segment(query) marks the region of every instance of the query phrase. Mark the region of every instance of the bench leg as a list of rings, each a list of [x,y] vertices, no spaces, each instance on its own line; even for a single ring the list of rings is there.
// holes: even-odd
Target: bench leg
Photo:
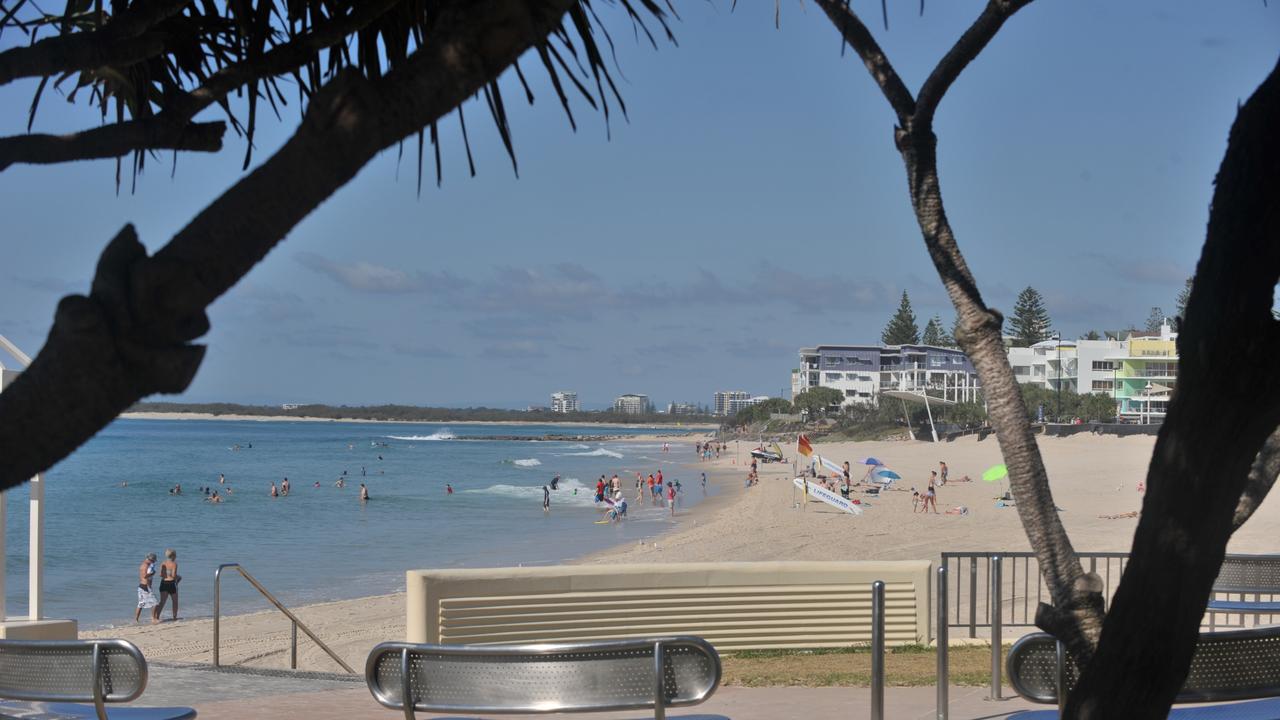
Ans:
[[[655,720],[665,720],[664,689],[664,673],[663,650],[661,641],[654,644],[655,684],[654,713]]]

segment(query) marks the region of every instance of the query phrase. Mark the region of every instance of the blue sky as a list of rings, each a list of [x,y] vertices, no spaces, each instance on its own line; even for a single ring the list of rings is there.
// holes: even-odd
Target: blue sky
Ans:
[[[193,401],[375,403],[516,406],[547,403],[550,391],[573,388],[593,408],[624,392],[647,393],[657,401],[709,402],[717,388],[776,394],[788,385],[798,346],[823,342],[875,342],[905,288],[920,318],[953,316],[911,214],[887,104],[819,10],[809,3],[782,3],[781,29],[773,28],[773,1],[679,2],[678,47],[636,43],[622,14],[607,6],[601,16],[614,30],[630,121],[605,122],[578,103],[578,133],[571,131],[545,77],[527,63],[537,102],[526,107],[510,76],[504,78],[521,176],[514,177],[495,130],[475,103],[467,107],[479,174],[471,179],[453,119],[443,124],[445,183],[416,195],[412,148],[384,153],[315,213],[211,310],[208,357],[184,399]],[[988,302],[1008,313],[1019,289],[1031,284],[1045,295],[1054,324],[1067,335],[1143,322],[1153,304],[1168,312],[1201,247],[1213,180],[1236,109],[1277,62],[1280,8],[1246,0],[1231,3],[1039,0],[1018,14],[952,88],[937,117],[942,187],[950,218]],[[59,296],[86,290],[99,252],[124,222],[133,222],[152,251],[240,176],[244,141],[232,136],[221,155],[151,158],[134,194],[115,191],[113,162],[12,168],[0,174],[5,217],[0,274],[0,332],[34,353],[44,341]],[[890,2],[890,32],[881,27],[878,1],[854,2],[913,91],[981,8],[980,2],[929,2],[922,18],[916,2]],[[37,131],[63,132],[94,126],[97,113],[49,93],[39,109]],[[0,134],[21,133],[35,82],[0,86]],[[279,123],[261,121],[255,158],[265,158],[297,125],[296,105]]]

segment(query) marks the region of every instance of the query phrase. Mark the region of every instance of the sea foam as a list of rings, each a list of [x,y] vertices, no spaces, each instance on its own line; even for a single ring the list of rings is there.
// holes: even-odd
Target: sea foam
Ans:
[[[584,452],[562,453],[561,456],[598,457],[624,458],[623,454],[602,447],[594,450]]]
[[[512,460],[511,463],[520,467],[534,467],[542,465],[541,461],[535,458],[528,458],[526,459],[520,459]]]
[[[385,436],[391,439],[405,441],[437,441],[452,440],[456,438],[455,434],[449,429],[445,428],[430,435],[423,436],[419,435],[405,436]]]

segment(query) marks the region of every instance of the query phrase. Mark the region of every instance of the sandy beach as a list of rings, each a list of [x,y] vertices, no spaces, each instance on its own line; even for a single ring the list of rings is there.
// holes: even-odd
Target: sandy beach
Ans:
[[[980,442],[971,437],[941,444],[913,441],[814,444],[815,451],[834,461],[854,463],[867,455],[879,458],[902,475],[896,490],[865,498],[864,515],[853,517],[816,501],[797,508],[790,463],[760,465],[760,485],[744,489],[749,443],[742,443],[719,460],[704,464],[710,476],[726,490],[678,518],[671,530],[649,542],[608,549],[577,560],[582,563],[737,561],[801,559],[925,559],[937,562],[942,551],[1030,550],[1014,507],[995,507],[1002,486],[980,481],[982,471],[1002,461],[995,438]],[[1143,481],[1155,438],[1079,435],[1068,438],[1041,438],[1040,444],[1064,525],[1080,551],[1127,551],[1137,518],[1105,519],[1099,516],[1122,514],[1140,509],[1139,483]],[[361,668],[368,651],[378,642],[402,638],[405,625],[402,593],[300,607],[297,614],[356,669]],[[223,618],[222,663],[288,667],[289,622],[275,611]],[[117,628],[83,635],[122,637],[136,642],[150,659],[201,662],[211,661],[212,621],[185,620],[156,626]],[[1229,552],[1273,552],[1280,523],[1280,500],[1270,498],[1232,540]],[[913,514],[910,487],[923,487],[940,460],[949,463],[951,482],[938,490],[938,514]],[[300,634],[298,667],[314,671],[339,668]],[[693,457],[692,442],[685,438],[672,442],[672,455]],[[969,509],[966,515],[940,514],[959,505]],[[976,481],[956,482],[967,475]]]

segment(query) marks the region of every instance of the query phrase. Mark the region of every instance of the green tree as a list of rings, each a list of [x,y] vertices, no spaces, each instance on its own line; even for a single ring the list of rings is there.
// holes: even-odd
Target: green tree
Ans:
[[[734,416],[732,425],[745,426],[760,422],[767,421],[773,413],[783,413],[788,414],[793,412],[793,406],[791,402],[781,398],[770,398],[764,401],[743,408]]]
[[[824,387],[814,387],[806,390],[795,397],[793,404],[796,410],[807,410],[811,417],[825,415],[829,407],[840,405],[844,398],[843,393],[837,389]]]
[[[1189,298],[1194,277],[1187,277],[1184,287],[1178,293],[1175,300],[1175,318],[1185,318],[1186,306]]]
[[[1083,396],[1078,414],[1083,420],[1092,421],[1110,422],[1114,421],[1116,413],[1116,402],[1110,394],[1089,394]]]
[[[1085,340],[1101,340],[1101,337],[1097,331],[1091,329],[1079,338]]]
[[[946,347],[951,344],[939,316],[935,315],[927,323],[923,333],[922,340],[922,344],[938,347]]]
[[[1029,285],[1019,295],[1015,303],[1013,316],[1010,322],[1016,346],[1028,347],[1049,338],[1051,322],[1042,295]]]
[[[920,340],[920,331],[907,293],[904,289],[899,306],[882,333],[882,342],[887,345],[919,344]]]
[[[1149,315],[1146,321],[1145,330],[1148,332],[1159,332],[1164,322],[1165,318],[1162,308],[1158,307],[1151,307]]]

